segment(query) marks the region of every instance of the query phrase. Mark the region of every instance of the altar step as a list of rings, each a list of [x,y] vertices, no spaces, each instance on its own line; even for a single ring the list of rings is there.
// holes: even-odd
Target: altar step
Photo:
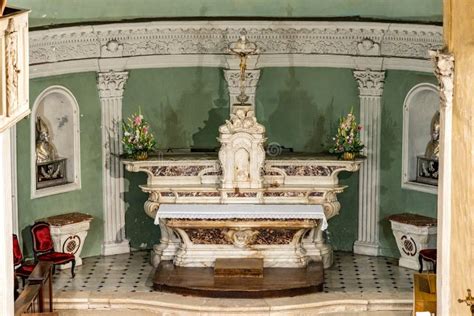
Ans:
[[[262,278],[264,270],[263,263],[264,263],[263,258],[223,258],[218,258],[215,263],[214,270],[214,276],[217,277],[253,277]]]
[[[321,262],[310,262],[306,268],[263,268],[263,277],[250,277],[222,276],[216,277],[214,273],[214,268],[178,267],[174,265],[172,261],[162,261],[158,267],[153,280],[154,289],[158,291],[169,292],[188,295],[211,297],[242,298],[257,298],[291,296],[320,292],[323,290],[324,277],[323,266]]]

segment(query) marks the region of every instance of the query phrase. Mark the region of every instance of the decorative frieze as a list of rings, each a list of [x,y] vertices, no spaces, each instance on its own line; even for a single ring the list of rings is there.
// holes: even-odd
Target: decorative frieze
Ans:
[[[39,64],[78,59],[128,57],[156,55],[210,54],[224,54],[227,50],[227,43],[237,40],[242,23],[237,27],[229,27],[229,21],[182,21],[178,24],[164,21],[155,22],[110,24],[95,26],[71,27],[34,31],[30,33],[31,52],[30,56],[31,64]],[[260,55],[273,54],[324,54],[360,56],[402,57],[427,59],[429,50],[442,48],[442,28],[438,26],[385,23],[341,22],[334,24],[318,21],[291,21],[289,26],[287,21],[246,21],[247,36],[257,44]]]

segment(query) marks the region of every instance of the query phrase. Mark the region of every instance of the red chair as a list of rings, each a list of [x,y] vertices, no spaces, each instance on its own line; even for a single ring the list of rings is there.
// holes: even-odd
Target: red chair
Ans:
[[[23,262],[23,257],[20,245],[18,239],[17,235],[13,234],[13,255],[15,270],[15,275],[18,276],[22,279],[23,287],[25,286],[25,281],[29,276],[35,267],[35,264],[28,264]]]
[[[55,267],[57,265],[62,265],[71,262],[71,270],[72,278],[76,277],[74,272],[75,264],[75,258],[74,254],[54,251],[52,238],[51,237],[49,224],[44,222],[36,222],[31,228],[31,232],[33,240],[33,248],[36,259],[40,261],[48,261],[54,263],[53,270],[54,275]]]
[[[422,273],[424,269],[423,268],[423,260],[430,262],[434,265],[433,266],[434,273],[436,273],[437,253],[437,249],[433,249],[429,248],[430,249],[426,249],[420,250],[419,255],[419,260],[420,268],[419,273]]]

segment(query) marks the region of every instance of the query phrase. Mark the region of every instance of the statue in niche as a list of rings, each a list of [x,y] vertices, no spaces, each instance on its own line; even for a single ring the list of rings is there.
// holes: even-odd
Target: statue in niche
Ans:
[[[439,148],[440,126],[440,113],[438,110],[433,117],[431,121],[431,139],[427,145],[425,153],[425,157],[428,158],[432,159],[439,160]]]
[[[438,110],[434,115],[431,121],[431,139],[428,143],[426,147],[425,154],[417,157],[417,182],[434,185],[437,185],[438,181],[439,173],[439,149],[440,127],[440,113]]]
[[[238,182],[244,182],[249,180],[249,169],[250,165],[249,156],[248,152],[244,149],[240,147],[235,154],[235,180]]]
[[[56,149],[54,145],[50,141],[49,130],[46,124],[42,118],[38,115],[36,122],[36,159],[37,163],[41,163],[56,160],[58,157]]]
[[[45,121],[39,116],[36,118],[36,188],[40,189],[53,186],[61,185],[67,183],[66,170],[66,166],[67,158],[60,158],[54,145],[51,141],[49,130]]]

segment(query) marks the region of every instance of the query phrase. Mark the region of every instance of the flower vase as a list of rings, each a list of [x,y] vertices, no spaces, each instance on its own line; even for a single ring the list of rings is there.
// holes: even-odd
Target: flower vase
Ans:
[[[140,152],[135,153],[134,158],[137,160],[147,160],[148,158],[148,152],[144,151]]]
[[[344,152],[342,158],[343,156],[343,160],[355,160],[356,154],[355,152]]]

